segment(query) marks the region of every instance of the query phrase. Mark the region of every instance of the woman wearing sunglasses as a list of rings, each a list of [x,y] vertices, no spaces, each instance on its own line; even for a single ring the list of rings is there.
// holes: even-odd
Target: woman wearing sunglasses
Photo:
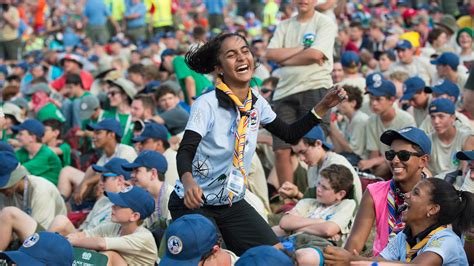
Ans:
[[[427,135],[420,129],[413,127],[407,127],[397,131],[393,130],[388,130],[383,133],[380,138],[381,142],[389,146],[389,150],[385,152],[385,158],[389,165],[393,178],[388,181],[374,183],[369,185],[362,198],[359,210],[356,216],[352,230],[345,247],[346,250],[361,252],[367,240],[375,221],[376,233],[373,246],[373,253],[375,257],[385,248],[390,238],[395,236],[399,232],[403,230],[404,224],[401,220],[401,211],[400,207],[404,202],[404,193],[411,191],[416,184],[425,177],[423,170],[428,164],[429,158],[431,151],[431,143]]]
[[[202,74],[217,73],[216,89],[200,96],[192,105],[190,116],[177,156],[179,179],[176,183],[175,191],[171,194],[168,207],[174,220],[190,213],[199,213],[214,220],[220,231],[227,247],[238,255],[252,247],[262,245],[276,245],[279,241],[270,227],[244,199],[247,179],[252,158],[255,152],[258,131],[260,123],[269,131],[290,143],[295,143],[319,122],[326,112],[346,98],[346,92],[341,88],[330,89],[322,100],[300,119],[291,125],[285,123],[277,117],[266,100],[251,89],[250,84],[255,68],[255,61],[245,37],[235,33],[225,33],[217,36],[202,46],[192,50],[186,54],[186,62],[192,70]]]
[[[398,261],[422,265],[468,265],[467,259],[460,236],[474,226],[474,196],[471,192],[458,191],[446,181],[436,178],[428,178],[419,182],[410,192],[405,194],[405,202],[402,214],[402,220],[406,225],[404,230],[391,239],[386,248],[377,257],[371,259],[378,261]],[[340,248],[328,247],[324,253],[327,265],[348,263],[352,261],[364,261],[368,259],[357,255],[357,252],[350,252]]]

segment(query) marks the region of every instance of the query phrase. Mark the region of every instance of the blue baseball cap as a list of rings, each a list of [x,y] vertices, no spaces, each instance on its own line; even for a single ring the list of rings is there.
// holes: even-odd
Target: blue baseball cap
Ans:
[[[429,138],[424,131],[415,127],[406,127],[399,130],[388,130],[383,133],[380,138],[381,142],[389,146],[391,145],[394,140],[399,139],[405,140],[420,147],[424,154],[431,154],[431,142]]]
[[[0,258],[4,259],[8,259],[12,261],[17,265],[21,266],[25,265],[32,266],[41,266],[52,265],[59,266],[72,265],[74,260],[74,255],[73,248],[69,241],[64,237],[56,233],[48,232],[39,232],[31,235],[24,241],[22,246],[16,251],[6,251],[0,253]]]
[[[142,142],[148,139],[159,139],[165,141],[169,140],[168,139],[168,132],[167,128],[163,125],[153,122],[146,122],[143,130],[139,136],[133,138],[132,141],[135,142]]]
[[[141,167],[153,168],[157,170],[159,172],[163,174],[166,173],[166,172],[168,168],[168,164],[166,159],[163,155],[158,152],[150,150],[143,150],[137,157],[132,164],[127,162],[121,166],[126,170],[131,171],[134,169]]]
[[[389,80],[383,80],[378,82],[374,82],[372,85],[367,87],[367,91],[366,94],[369,94],[377,97],[381,96],[394,97],[396,96],[396,88],[394,84]]]
[[[0,154],[0,188],[3,188],[9,182],[11,175],[12,172],[18,167],[19,163],[15,155],[16,154],[9,151],[1,151]]]
[[[460,151],[456,153],[456,158],[460,160],[465,160],[467,161],[474,160],[474,150],[469,150],[471,151]]]
[[[459,98],[460,92],[458,85],[449,80],[442,80],[436,85],[431,88],[432,93],[434,94],[441,95],[446,94],[453,97],[457,100]]]
[[[194,266],[198,264],[204,254],[208,253],[217,243],[218,238],[217,236],[218,232],[214,224],[207,218],[199,214],[192,214],[188,215],[184,215],[170,224],[166,232],[166,241],[167,247],[166,252],[160,262],[160,266],[177,265],[185,265]]]
[[[385,79],[382,73],[380,72],[374,72],[366,76],[366,87],[372,86],[374,83],[378,83]]]
[[[399,40],[396,45],[395,49],[397,50],[402,49],[402,50],[409,49],[413,48],[412,43],[407,40]]]
[[[115,157],[105,164],[106,165],[100,166],[94,163],[92,166],[93,170],[100,173],[111,173],[124,176],[125,180],[130,180],[131,176],[129,175],[132,174],[121,166],[129,162],[128,161],[122,158]]]
[[[333,148],[332,145],[326,142],[326,138],[322,129],[319,125],[318,125],[314,127],[308,132],[304,135],[304,138],[312,140],[319,140],[322,142],[323,148],[324,146],[327,150],[331,150]]]
[[[404,92],[402,98],[401,96],[401,100],[410,100],[415,94],[420,92],[423,91],[427,92],[426,91],[427,86],[426,86],[424,81],[420,78],[420,77],[416,76],[405,80],[404,85]]]
[[[122,137],[122,132],[120,122],[114,119],[105,119],[96,124],[89,124],[87,127],[87,129],[92,130],[105,130],[109,131],[114,132],[117,136]]]
[[[457,68],[460,63],[460,59],[458,55],[454,53],[450,52],[443,52],[439,57],[434,60],[430,60],[431,64],[438,65],[446,65],[450,66],[453,70],[457,70]]]
[[[104,192],[105,194],[113,204],[122,207],[129,208],[136,212],[140,213],[140,220],[143,220],[148,217],[154,212],[155,208],[155,201],[149,192],[137,186],[130,186],[125,188],[125,189],[118,193],[108,192]]]
[[[8,75],[8,67],[5,65],[0,65],[0,73],[3,73],[5,77],[6,76]]]
[[[11,128],[14,132],[18,132],[22,130],[25,130],[32,134],[36,135],[38,138],[42,138],[44,135],[45,129],[43,124],[39,121],[35,119],[28,119],[19,125],[13,126]]]
[[[359,55],[353,51],[347,51],[343,53],[341,57],[341,62],[342,66],[347,68],[350,67],[356,67],[359,65],[360,61]]]
[[[290,266],[294,265],[291,258],[281,251],[272,246],[258,246],[247,250],[237,261],[234,266],[271,266],[275,265],[286,266]]]
[[[438,98],[440,99],[436,99],[430,103],[429,108],[429,113],[436,113],[440,112],[450,114],[452,115],[455,114],[455,107],[454,103],[450,100],[445,98]]]

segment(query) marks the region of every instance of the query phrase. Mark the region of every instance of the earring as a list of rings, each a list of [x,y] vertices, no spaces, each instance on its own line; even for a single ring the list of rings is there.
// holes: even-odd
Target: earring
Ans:
[[[224,73],[222,72],[218,74],[222,75],[220,76],[223,76]]]
[[[427,217],[430,217],[430,215],[431,214],[427,213]]]

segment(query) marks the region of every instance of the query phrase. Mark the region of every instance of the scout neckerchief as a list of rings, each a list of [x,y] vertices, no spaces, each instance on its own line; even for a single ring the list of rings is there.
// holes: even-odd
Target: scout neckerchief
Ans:
[[[399,196],[400,193],[396,187],[393,178],[390,182],[390,188],[387,196],[388,216],[388,222],[389,226],[388,230],[389,232],[389,237],[397,236],[396,235],[396,234],[404,229],[405,225],[401,220],[401,215],[398,213],[397,200],[403,200],[403,197]]]
[[[243,162],[243,158],[246,140],[246,135],[247,133],[249,113],[251,109],[252,105],[252,94],[250,88],[249,90],[247,98],[243,103],[240,100],[225,83],[223,83],[221,79],[218,78],[216,84],[216,88],[224,92],[234,103],[237,106],[240,113],[240,119],[238,122],[237,130],[235,132],[235,139],[233,157],[233,166],[241,172],[244,178],[244,184],[247,184],[247,177],[246,172],[244,168]],[[229,204],[232,204],[233,193],[229,191]]]
[[[406,262],[411,262],[411,261],[416,253],[425,246],[431,237],[438,232],[442,230],[446,229],[446,226],[440,226],[433,230],[425,237],[413,247],[410,247],[410,246],[407,241],[406,244]]]

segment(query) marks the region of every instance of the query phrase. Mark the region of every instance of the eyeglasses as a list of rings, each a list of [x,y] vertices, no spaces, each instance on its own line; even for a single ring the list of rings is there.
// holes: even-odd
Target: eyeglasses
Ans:
[[[407,161],[409,160],[411,156],[415,156],[419,157],[424,155],[423,153],[419,152],[412,152],[404,150],[403,150],[396,152],[392,150],[390,150],[385,152],[385,157],[388,161],[392,161],[395,157],[396,156],[398,157],[400,161]]]
[[[116,95],[121,93],[117,91],[109,91],[108,94],[108,96],[114,97]]]
[[[274,91],[272,89],[266,88],[265,87],[260,90],[262,94],[263,93],[268,93]]]

